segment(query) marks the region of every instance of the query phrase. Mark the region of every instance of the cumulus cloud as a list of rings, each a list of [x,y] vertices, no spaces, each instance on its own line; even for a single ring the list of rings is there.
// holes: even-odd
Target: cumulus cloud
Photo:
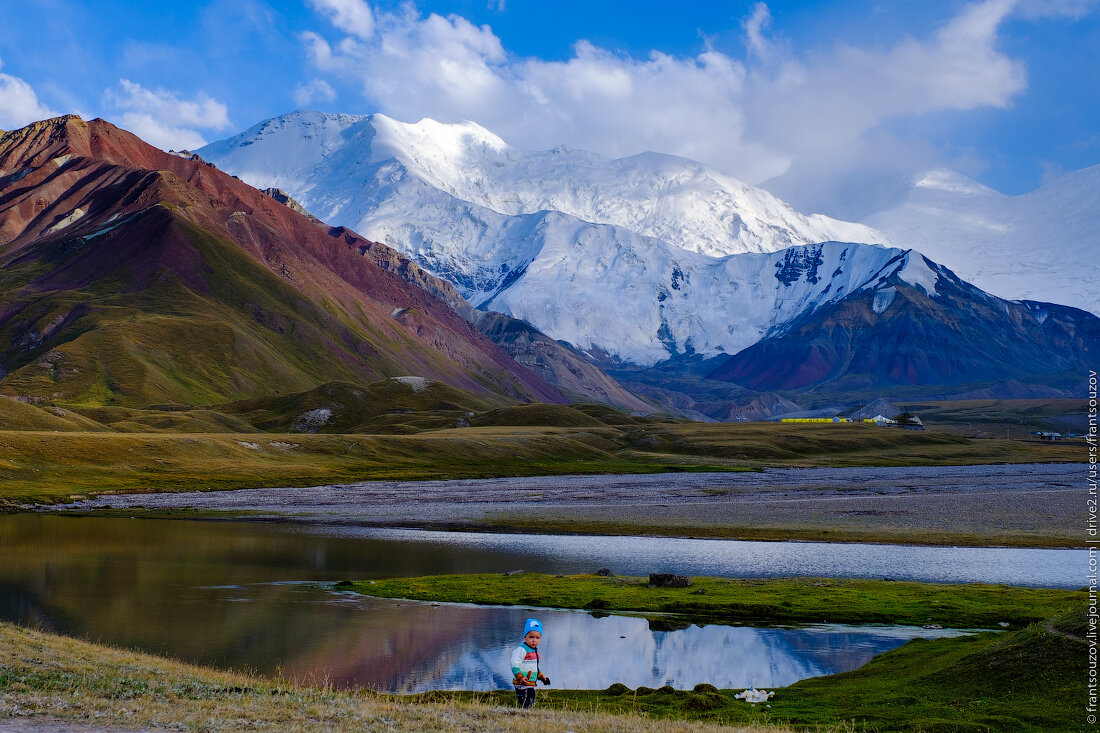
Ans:
[[[393,12],[378,12],[362,0],[311,0],[339,32],[332,38],[312,31],[301,36],[314,67],[360,83],[364,96],[386,113],[411,122],[425,116],[447,121],[471,118],[519,146],[540,148],[564,143],[614,156],[654,150],[694,157],[751,183],[856,161],[881,163],[880,156],[890,155],[897,165],[912,166],[914,149],[883,131],[889,121],[941,111],[1006,107],[1027,85],[1026,68],[998,47],[998,28],[1011,15],[1072,15],[1087,11],[1096,0],[981,0],[963,6],[928,37],[903,37],[889,46],[870,48],[842,44],[814,53],[798,52],[768,35],[772,19],[766,3],[757,3],[742,23],[747,54],[741,59],[708,47],[695,56],[675,56],[654,51],[640,59],[579,41],[565,62],[511,55],[488,26],[477,26],[460,16],[423,15],[410,3]],[[921,156],[935,158],[936,150],[916,145]]]
[[[927,39],[904,38],[886,51],[873,51],[846,45],[837,47],[828,57],[801,60],[792,56],[753,70],[751,80],[755,105],[752,134],[799,152],[819,151],[848,146],[885,120],[944,110],[967,110],[983,107],[1005,107],[1013,96],[1026,89],[1026,72],[1022,63],[1006,56],[996,48],[997,28],[1013,8],[1012,0],[989,0],[969,6]]]
[[[35,121],[59,115],[40,101],[31,85],[22,79],[5,73],[0,73],[0,129],[16,129]],[[0,59],[0,70],[3,63]]]
[[[190,100],[181,98],[177,93],[162,89],[149,89],[126,79],[121,79],[118,87],[106,91],[105,95],[105,105],[123,111],[117,122],[152,145],[165,149],[193,149],[204,146],[207,142],[199,130],[221,131],[231,127],[226,105],[202,93]]]
[[[292,95],[295,102],[299,107],[306,107],[318,101],[325,102],[331,102],[335,100],[337,95],[335,91],[329,83],[321,79],[313,79],[311,81],[299,84],[294,89]]]

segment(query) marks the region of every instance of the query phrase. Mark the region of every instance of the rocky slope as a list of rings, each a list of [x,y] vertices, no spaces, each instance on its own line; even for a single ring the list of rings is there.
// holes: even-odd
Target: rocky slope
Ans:
[[[475,311],[472,317],[478,328],[520,363],[530,369],[571,399],[582,402],[594,401],[611,405],[630,412],[651,413],[657,411],[655,406],[641,399],[604,372],[588,358],[565,344],[553,340],[526,322],[495,312]]]

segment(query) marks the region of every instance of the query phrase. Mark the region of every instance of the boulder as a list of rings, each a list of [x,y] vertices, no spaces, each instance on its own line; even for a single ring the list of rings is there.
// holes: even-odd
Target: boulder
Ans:
[[[694,583],[689,577],[670,574],[650,574],[648,584],[650,587],[673,588],[684,588],[689,587]]]

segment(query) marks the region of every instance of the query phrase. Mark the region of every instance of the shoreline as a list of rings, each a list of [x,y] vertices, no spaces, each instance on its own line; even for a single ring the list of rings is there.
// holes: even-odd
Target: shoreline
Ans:
[[[132,432],[56,432],[0,430],[0,510],[17,505],[52,504],[111,493],[231,491],[247,487],[309,487],[369,480],[414,482],[575,475],[651,475],[655,473],[752,472],[801,468],[884,468],[908,472],[927,467],[1042,465],[1054,466],[1078,463],[1085,457],[1079,447],[990,438],[962,438],[939,432],[898,433],[856,425],[825,426],[760,423],[732,424],[660,424],[625,429],[518,426],[478,427],[425,431],[408,435],[335,434]]]
[[[446,533],[559,536],[604,538],[608,537],[729,541],[803,544],[872,545],[907,547],[1010,549],[1061,550],[1084,550],[1089,546],[1083,542],[1068,537],[1063,544],[1023,538],[1017,542],[991,543],[980,537],[969,543],[956,536],[944,536],[940,542],[931,537],[926,541],[897,539],[884,536],[866,536],[824,530],[831,537],[823,538],[788,534],[788,530],[770,530],[766,528],[715,528],[699,527],[672,534],[667,527],[627,525],[602,531],[576,525],[546,525],[534,534],[522,523],[458,523],[372,522],[337,520],[319,521],[313,517],[279,516],[251,516],[244,512],[189,512],[186,508],[173,511],[140,509],[48,510],[26,508],[4,513],[13,514],[35,514],[81,518],[103,517],[210,522],[241,522],[271,525],[290,525],[321,528],[336,527],[372,530],[404,530]]]

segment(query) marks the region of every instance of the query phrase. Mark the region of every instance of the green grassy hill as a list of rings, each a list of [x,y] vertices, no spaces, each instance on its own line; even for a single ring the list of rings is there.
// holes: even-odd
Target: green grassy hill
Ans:
[[[417,426],[438,428],[455,426],[457,422],[473,414],[490,408],[490,399],[460,390],[443,383],[419,377],[395,377],[363,386],[342,382],[332,382],[307,391],[248,400],[221,406],[220,411],[239,417],[261,430],[285,432],[358,433],[367,432],[390,432],[398,426],[405,426],[403,432],[413,432]]]
[[[41,431],[59,431],[64,432],[87,431],[105,431],[105,426],[76,412],[51,405],[33,405],[0,395],[0,430]]]

